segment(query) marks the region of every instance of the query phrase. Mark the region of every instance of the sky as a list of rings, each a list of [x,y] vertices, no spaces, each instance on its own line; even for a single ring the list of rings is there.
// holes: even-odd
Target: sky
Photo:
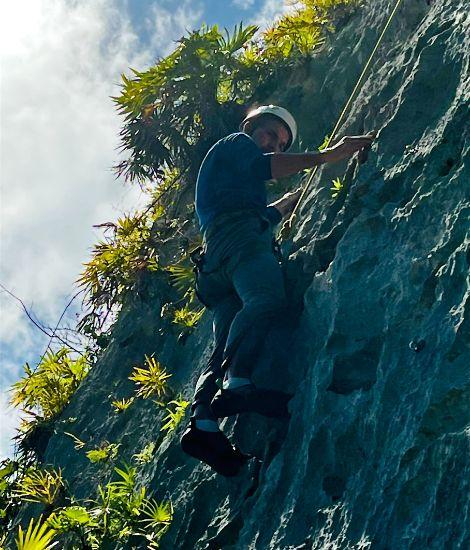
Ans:
[[[101,233],[93,225],[112,220],[143,205],[145,199],[138,188],[116,179],[111,169],[118,159],[118,134],[121,122],[110,97],[119,93],[120,74],[129,72],[129,68],[143,70],[174,49],[176,39],[203,23],[231,28],[237,23],[268,25],[287,8],[281,0],[171,0],[8,0],[0,3],[0,283],[23,301],[30,312],[46,326],[54,327],[67,302],[77,289],[75,282]],[[24,363],[36,366],[49,341],[27,318],[18,302],[0,288],[0,459],[13,454],[11,439],[19,422],[19,411],[9,406],[9,387],[22,376]],[[77,309],[68,309],[64,322],[75,325]]]

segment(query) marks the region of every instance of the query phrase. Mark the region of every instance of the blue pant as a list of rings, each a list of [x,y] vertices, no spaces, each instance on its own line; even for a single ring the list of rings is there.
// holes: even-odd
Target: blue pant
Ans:
[[[199,403],[209,404],[218,389],[215,381],[224,377],[227,370],[231,376],[250,378],[262,348],[266,334],[273,323],[279,322],[287,307],[287,303],[282,270],[272,250],[272,228],[268,220],[247,212],[221,219],[205,235],[205,257],[203,265],[197,276],[196,288],[201,299],[213,313],[214,349],[207,366],[197,382],[192,409]]]

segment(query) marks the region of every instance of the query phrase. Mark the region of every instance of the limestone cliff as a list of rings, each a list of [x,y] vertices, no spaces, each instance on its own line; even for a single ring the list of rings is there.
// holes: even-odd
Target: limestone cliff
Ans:
[[[293,302],[301,305],[297,326],[273,330],[265,344],[264,362],[256,370],[256,380],[295,391],[289,424],[246,415],[225,422],[224,429],[243,449],[259,456],[240,477],[226,480],[181,452],[178,443],[184,424],[169,438],[160,437],[161,413],[150,400],[140,400],[120,415],[113,414],[109,397],[131,395],[134,387],[128,378],[133,365],[152,352],[172,374],[171,383],[189,396],[211,350],[211,322],[208,313],[186,341],[160,329],[162,300],[158,273],[147,290],[122,309],[109,345],[66,409],[46,450],[45,462],[60,466],[78,498],[91,495],[102,470],[75,451],[67,430],[96,445],[105,440],[121,444],[120,456],[127,460],[153,439],[161,442],[153,461],[144,467],[144,478],[158,498],[171,497],[175,511],[174,520],[160,547],[167,549],[325,549],[329,548],[418,549],[466,548],[469,544],[469,322],[469,175],[464,163],[468,150],[469,47],[468,8],[463,0],[405,0],[396,16],[340,135],[376,130],[379,137],[364,165],[335,166],[321,172],[304,200],[292,240],[284,244],[286,277]],[[272,99],[290,108],[299,120],[303,148],[315,148],[333,126],[391,9],[389,0],[373,0],[342,26],[329,50],[292,75],[290,82],[281,82]],[[331,199],[331,180],[340,175],[346,187],[336,200]]]

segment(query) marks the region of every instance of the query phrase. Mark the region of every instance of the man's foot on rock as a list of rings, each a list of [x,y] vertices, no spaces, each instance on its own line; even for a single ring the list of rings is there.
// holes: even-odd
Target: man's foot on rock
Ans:
[[[234,389],[222,389],[217,392],[212,401],[211,406],[212,413],[219,418],[226,417],[246,412],[254,412],[265,416],[277,418],[289,418],[290,416],[287,405],[293,395],[282,391],[258,388],[252,384],[248,384]]]
[[[190,424],[182,436],[180,441],[182,449],[185,453],[207,464],[218,473],[224,476],[229,477],[235,476],[239,474],[241,469],[252,456],[244,454],[239,449],[232,445],[222,431],[214,432],[203,431],[195,427],[195,418],[190,418]]]

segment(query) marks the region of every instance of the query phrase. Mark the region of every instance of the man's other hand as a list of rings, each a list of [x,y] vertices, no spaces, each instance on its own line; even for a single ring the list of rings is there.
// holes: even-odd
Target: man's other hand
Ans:
[[[274,203],[269,206],[274,206],[281,214],[284,217],[292,212],[296,205],[299,200],[302,193],[302,188],[300,187],[294,191],[290,192],[286,194],[280,199]]]

